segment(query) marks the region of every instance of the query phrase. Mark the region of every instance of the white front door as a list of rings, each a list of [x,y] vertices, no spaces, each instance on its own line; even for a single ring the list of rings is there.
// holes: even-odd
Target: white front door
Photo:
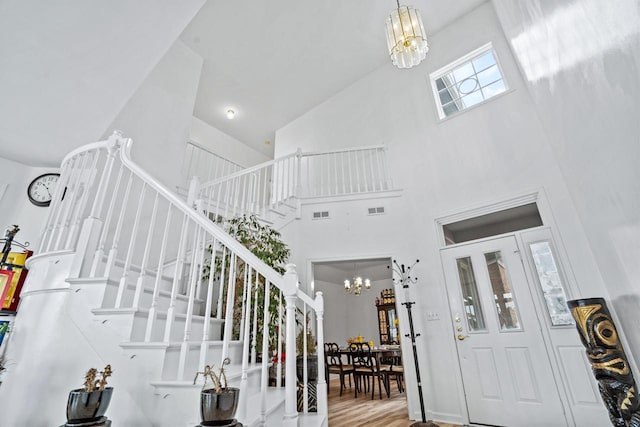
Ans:
[[[510,236],[443,249],[441,251],[459,358],[470,423],[493,426],[516,427],[566,427],[567,423],[541,331],[541,324],[537,316],[515,238]]]

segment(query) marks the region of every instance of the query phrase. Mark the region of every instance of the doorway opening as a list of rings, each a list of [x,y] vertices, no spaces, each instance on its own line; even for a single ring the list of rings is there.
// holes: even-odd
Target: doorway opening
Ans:
[[[325,303],[324,320],[324,344],[335,343],[340,350],[342,364],[351,366],[355,364],[349,351],[350,343],[362,343],[362,347],[371,348],[371,358],[382,366],[382,358],[391,356],[384,351],[394,354],[396,367],[395,374],[383,378],[382,383],[378,382],[378,376],[363,379],[362,388],[356,393],[355,378],[346,379],[342,388],[340,374],[335,372],[327,375],[327,383],[329,396],[330,414],[336,412],[338,418],[333,417],[332,422],[348,423],[346,417],[356,416],[349,423],[356,423],[367,416],[358,410],[362,406],[365,413],[373,400],[386,408],[397,407],[393,417],[401,417],[397,420],[409,422],[406,401],[406,387],[404,383],[404,375],[397,375],[398,370],[402,368],[402,352],[399,344],[400,332],[403,326],[398,319],[398,309],[395,304],[394,287],[392,277],[392,258],[383,256],[376,258],[361,258],[311,261],[311,269],[314,291],[322,291]],[[348,401],[349,413],[341,414],[341,410]],[[370,384],[367,392],[364,388],[364,379]],[[384,417],[385,413],[381,412],[380,416]],[[327,365],[325,373],[330,369]],[[356,286],[360,287],[358,292]]]

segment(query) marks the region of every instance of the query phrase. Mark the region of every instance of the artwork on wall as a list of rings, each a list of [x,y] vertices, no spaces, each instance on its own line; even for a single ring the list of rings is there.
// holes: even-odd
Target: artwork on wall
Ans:
[[[0,301],[5,301],[14,276],[14,272],[10,270],[4,270],[3,268],[0,272]],[[4,302],[3,304],[4,307]]]
[[[27,274],[29,272],[24,267],[27,258],[29,258],[33,253],[32,251],[26,250],[23,252],[10,252],[5,263],[12,266],[12,277],[4,293],[0,295],[0,300],[2,303],[0,310],[16,311],[19,301],[19,296]]]
[[[10,322],[8,321],[0,321],[0,346],[1,346],[4,339],[5,334],[9,331],[8,330]]]

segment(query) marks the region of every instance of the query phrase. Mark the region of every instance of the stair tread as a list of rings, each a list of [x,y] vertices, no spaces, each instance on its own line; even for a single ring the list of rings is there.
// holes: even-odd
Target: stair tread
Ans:
[[[150,308],[140,307],[138,308],[105,308],[91,309],[92,313],[99,315],[112,314],[116,315],[119,314],[134,314],[138,313],[143,314],[149,314]],[[157,316],[162,317],[166,317],[168,311],[164,310],[157,310]],[[193,314],[192,317],[196,320],[205,320],[205,316]],[[209,317],[209,320],[215,322],[224,323],[224,319],[218,319],[214,317]],[[185,313],[175,313],[175,318],[185,318],[187,317]]]
[[[115,279],[104,277],[81,277],[77,278],[69,278],[65,281],[70,284],[78,284],[107,283],[115,286],[119,286],[119,282]],[[171,292],[169,291],[159,289],[158,291],[159,295],[166,296],[171,296]],[[188,301],[188,296],[180,294],[176,294],[176,299],[181,300]],[[143,291],[148,292],[153,292],[154,288],[147,286],[143,286]],[[135,290],[136,285],[131,283],[127,283],[127,287]],[[205,301],[198,298],[194,298],[194,302],[199,303],[204,303]]]
[[[203,383],[199,382],[194,385],[193,381],[181,380],[160,380],[150,382],[151,385],[155,387],[180,388],[186,388],[201,389]],[[239,378],[242,374],[242,365],[230,365],[225,368],[225,374],[228,380]],[[255,372],[261,370],[261,366],[260,362],[255,364],[250,364],[246,372]],[[214,370],[218,370],[214,366]]]
[[[123,342],[119,345],[124,348],[155,348],[160,347],[167,348],[179,348],[185,341],[181,341],[161,342],[158,341],[154,342]],[[205,342],[209,345],[218,345],[223,346],[223,340],[210,340]],[[194,340],[185,342],[191,346],[201,345],[203,342],[202,340]],[[242,341],[234,340],[229,342],[229,345],[237,346],[242,344]]]

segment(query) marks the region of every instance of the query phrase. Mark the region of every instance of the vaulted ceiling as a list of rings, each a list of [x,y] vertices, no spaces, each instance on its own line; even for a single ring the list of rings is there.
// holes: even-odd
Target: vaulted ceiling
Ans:
[[[324,1],[275,0],[269,2],[182,0],[151,0],[95,2],[76,0],[61,3],[26,0],[0,3],[0,157],[36,166],[57,166],[66,153],[76,147],[101,137],[129,99],[169,48],[178,38],[205,59],[194,112],[195,116],[265,154],[272,155],[274,134],[276,130],[388,61],[383,21],[396,4],[392,1],[338,0]],[[421,10],[428,35],[432,34],[485,1],[416,0],[411,3]],[[236,120],[229,121],[222,115],[226,106],[233,106],[238,112]]]

